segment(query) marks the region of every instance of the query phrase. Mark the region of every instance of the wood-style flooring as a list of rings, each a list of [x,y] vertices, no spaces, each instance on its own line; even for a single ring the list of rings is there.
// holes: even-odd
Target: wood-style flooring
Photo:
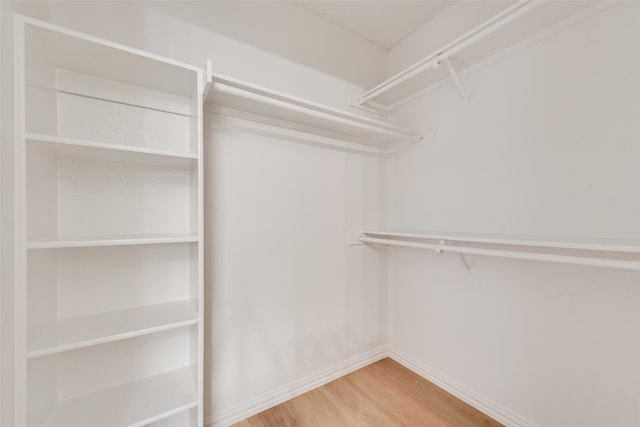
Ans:
[[[329,427],[451,427],[503,426],[494,420],[392,360],[386,358],[334,381],[258,414],[236,424],[232,427],[291,427],[296,426]]]

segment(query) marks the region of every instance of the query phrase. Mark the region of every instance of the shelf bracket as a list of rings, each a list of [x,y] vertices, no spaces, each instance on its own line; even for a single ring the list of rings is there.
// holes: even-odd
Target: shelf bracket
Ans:
[[[470,271],[470,266],[464,254],[462,253],[458,253],[460,259],[463,265],[467,271]]]
[[[469,98],[461,81],[458,75],[449,58],[447,56],[443,61],[447,67],[449,73],[451,78],[457,89],[460,96],[466,104],[469,104],[470,102]]]

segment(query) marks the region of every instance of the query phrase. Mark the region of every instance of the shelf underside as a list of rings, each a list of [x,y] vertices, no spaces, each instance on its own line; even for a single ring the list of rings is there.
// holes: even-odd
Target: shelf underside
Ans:
[[[198,318],[195,299],[159,304],[58,320],[51,325],[42,335],[33,339],[33,343],[26,354],[28,358],[38,357],[61,352],[143,335],[180,327],[197,324]]]
[[[197,396],[195,392],[194,377],[195,367],[185,367],[104,390],[84,396],[60,402],[56,406],[47,424],[48,427],[139,427],[170,416],[184,410],[197,406]]]

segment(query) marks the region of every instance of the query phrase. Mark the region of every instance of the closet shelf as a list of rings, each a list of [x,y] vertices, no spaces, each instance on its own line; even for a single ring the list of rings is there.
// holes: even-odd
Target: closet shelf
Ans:
[[[377,147],[382,155],[384,150],[403,144],[417,143],[423,141],[419,132],[310,101],[215,73],[209,73],[209,88],[205,106],[206,110],[220,115],[283,127],[335,140],[341,140],[369,147]]]
[[[617,4],[618,2],[577,1],[573,2],[558,2],[542,0],[520,0],[443,46],[364,93],[357,99],[356,105],[367,106],[383,113],[387,113],[402,105],[428,93],[451,82],[455,84],[463,99],[468,99],[458,73],[462,77],[471,73],[514,52],[531,45],[561,30]]]
[[[51,427],[70,427],[79,426],[106,427],[136,427],[143,426],[197,406],[197,399],[193,377],[196,367],[185,367],[142,379],[76,398],[59,402],[56,406],[46,426]]]
[[[55,249],[85,247],[118,246],[139,245],[164,244],[177,243],[195,243],[199,241],[198,235],[189,233],[189,234],[126,235],[118,236],[108,236],[77,238],[61,238],[54,240],[34,240],[27,242],[26,249]]]
[[[355,240],[362,243],[429,249],[439,252],[449,252],[461,254],[481,255],[552,262],[636,270],[640,270],[640,239],[611,239],[516,236],[492,234],[443,232],[421,232],[387,231],[362,231]]]
[[[30,32],[27,36],[38,40],[42,54],[47,58],[49,66],[96,77],[169,93],[180,96],[189,97],[197,95],[197,89],[194,83],[195,77],[201,68],[162,57],[124,45],[108,41],[69,29],[27,17],[20,17],[24,22],[30,25]]]
[[[27,144],[32,147],[44,150],[51,150],[58,157],[68,157],[83,160],[93,160],[154,166],[185,169],[194,169],[197,164],[198,156],[194,154],[180,153],[129,146],[109,144],[41,134],[28,133],[26,136]]]
[[[194,299],[179,301],[126,309],[57,320],[40,336],[35,338],[27,353],[27,358],[33,358],[115,341],[191,325],[198,324],[197,303]]]

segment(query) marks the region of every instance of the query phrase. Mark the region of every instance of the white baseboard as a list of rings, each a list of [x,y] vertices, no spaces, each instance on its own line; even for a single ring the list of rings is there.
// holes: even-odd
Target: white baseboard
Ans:
[[[384,346],[351,359],[315,374],[304,378],[269,392],[213,417],[207,418],[203,424],[207,427],[226,427],[323,385],[386,357],[390,358],[482,412],[508,427],[540,427],[534,423],[516,414],[474,391],[465,387],[443,374],[408,355],[396,349]]]
[[[262,395],[230,410],[224,412],[216,416],[206,419],[204,423],[206,427],[226,427],[293,398],[313,389],[321,386],[363,367],[380,360],[388,356],[388,347],[384,346],[361,355],[324,370],[316,374],[306,377]]]
[[[388,357],[389,357],[407,368],[482,412],[508,427],[540,427],[532,422],[517,415],[478,393],[467,388],[456,382],[452,379],[406,354],[401,352],[393,348],[389,348]]]

